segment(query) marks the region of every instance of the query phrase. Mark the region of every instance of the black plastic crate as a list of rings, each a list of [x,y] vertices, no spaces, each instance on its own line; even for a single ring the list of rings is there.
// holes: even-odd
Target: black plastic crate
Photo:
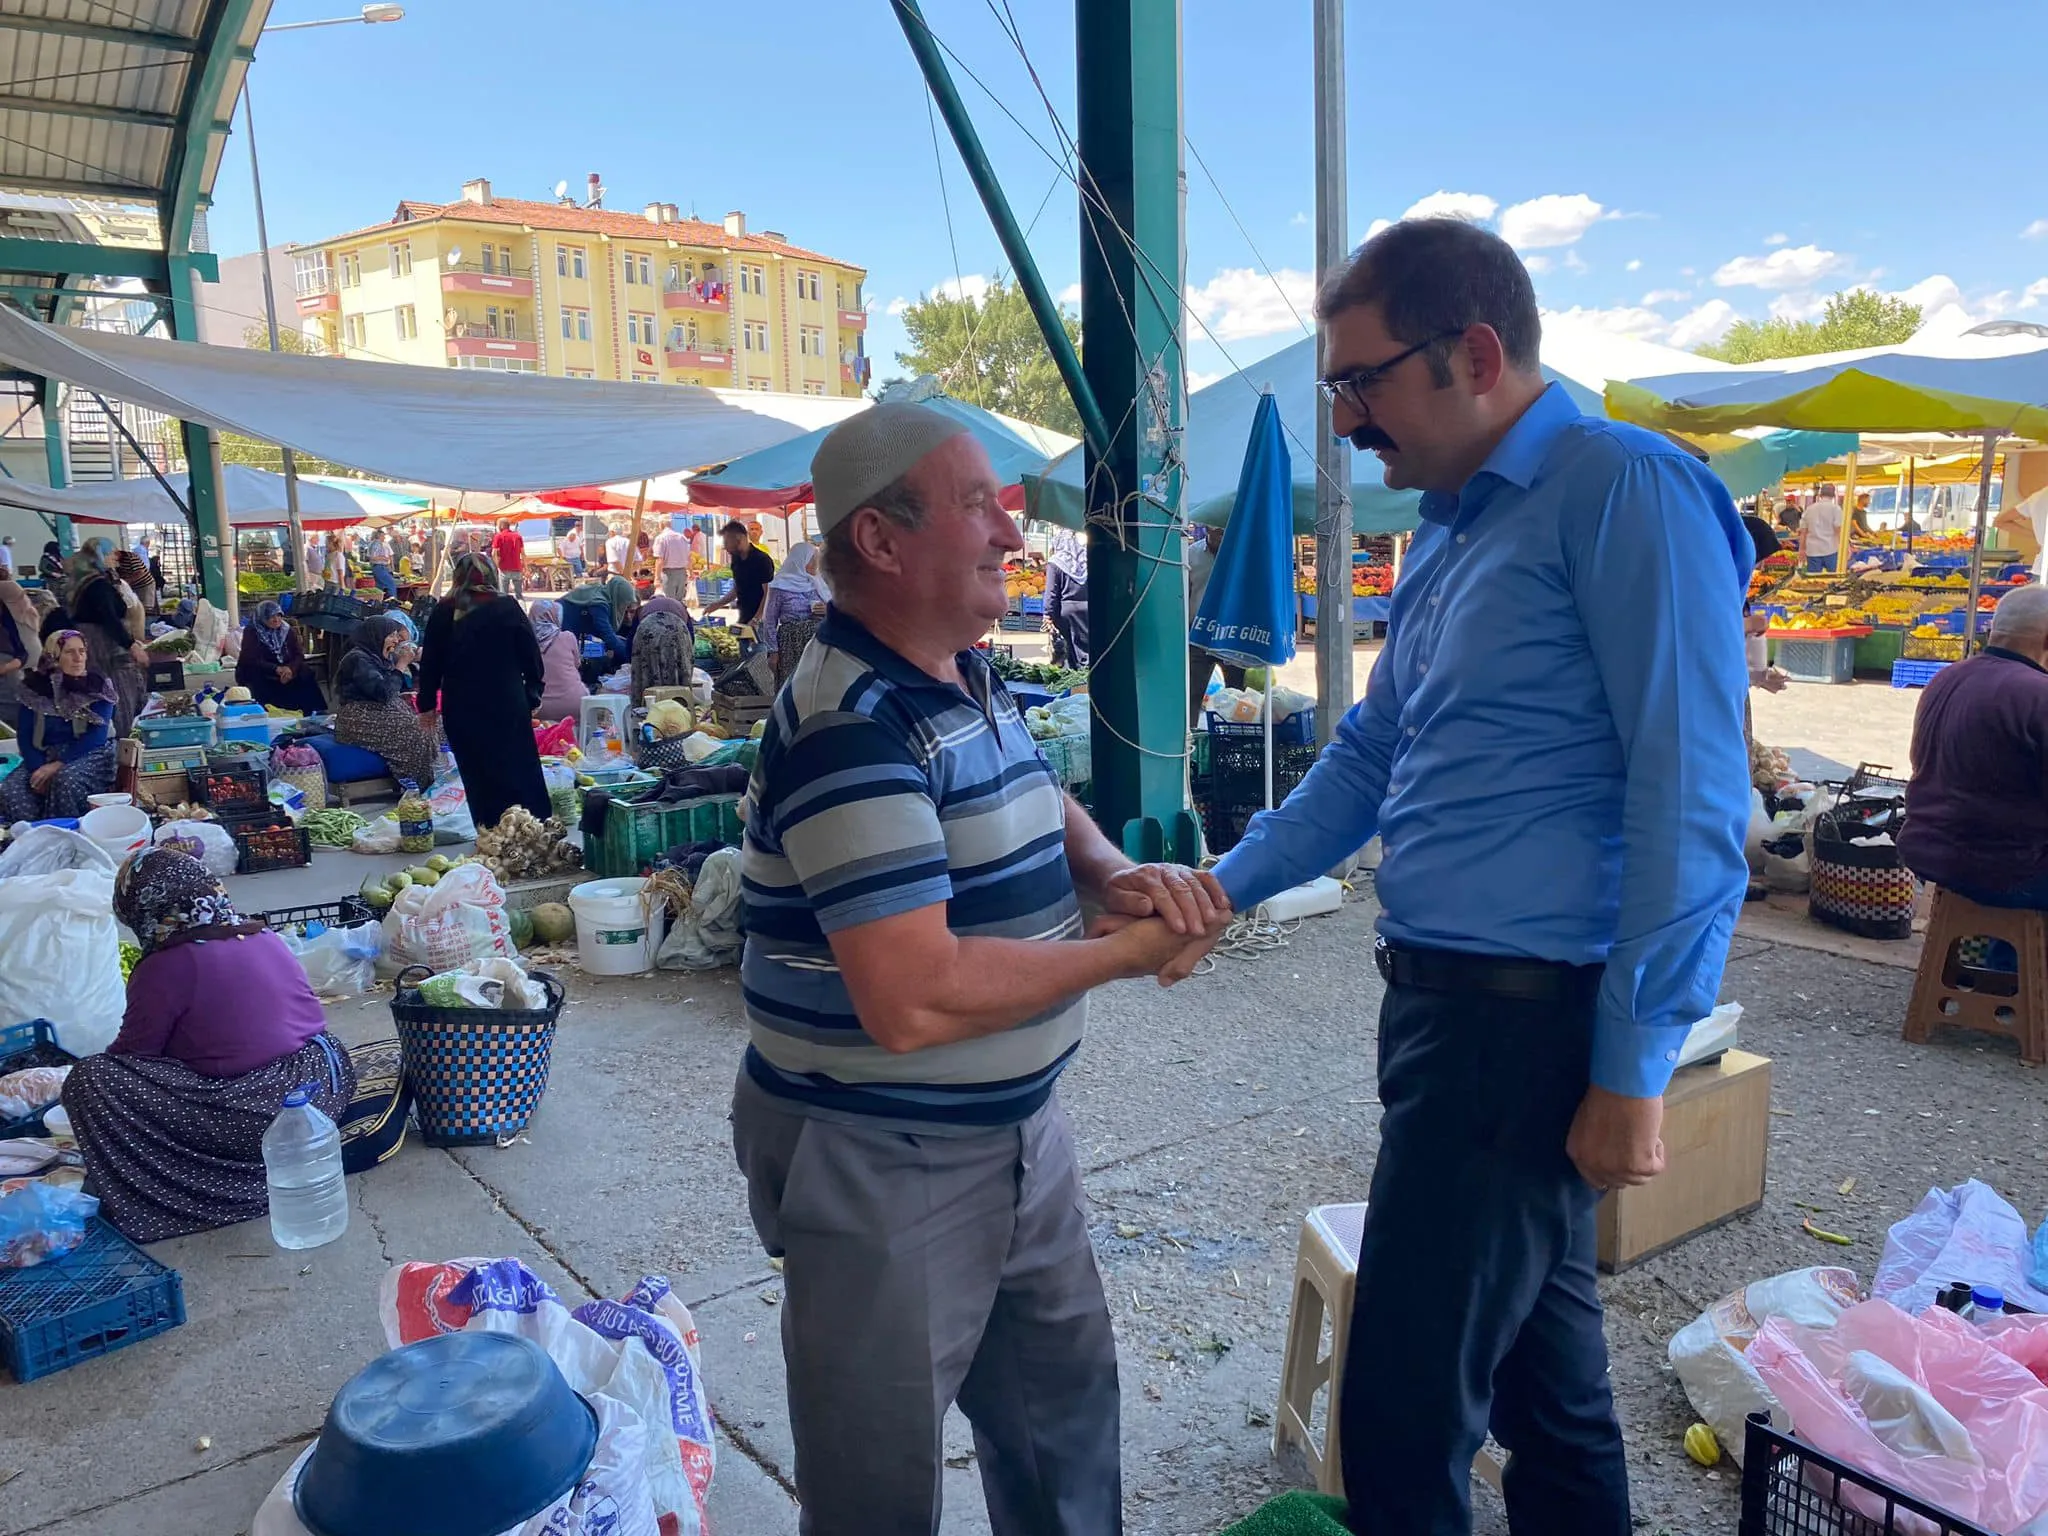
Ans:
[[[0,1269],[0,1361],[18,1382],[27,1382],[168,1331],[187,1320],[180,1275],[147,1255],[102,1220],[94,1219],[81,1246],[62,1257],[25,1269]]]
[[[1206,848],[1209,855],[1218,856],[1227,852],[1241,840],[1250,820],[1264,808],[1262,800],[1234,803],[1205,800],[1198,804]]]
[[[0,1029],[0,1076],[38,1066],[69,1066],[78,1059],[56,1044],[54,1025],[44,1019],[37,1019]],[[0,1140],[46,1134],[43,1118],[48,1106],[31,1115],[12,1120],[0,1120]]]
[[[1209,744],[1206,779],[1210,798],[1222,803],[1263,803],[1265,791],[1265,748],[1262,740],[1212,736]],[[1273,750],[1273,792],[1276,805],[1301,782],[1315,762],[1320,750],[1312,743],[1289,744],[1276,741]]]
[[[1738,1536],[1995,1536],[1983,1528],[1947,1513],[1770,1426],[1768,1414],[1754,1414],[1747,1421]]]
[[[1316,708],[1312,704],[1273,724],[1272,736],[1276,745],[1314,743],[1316,735]],[[1267,728],[1263,721],[1246,723],[1227,721],[1212,711],[1206,720],[1211,737],[1239,739],[1263,743]]]
[[[267,809],[267,776],[262,766],[210,759],[205,764],[190,771],[191,786],[195,800],[220,816],[244,815]]]
[[[359,896],[349,895],[337,902],[282,908],[248,914],[252,921],[260,921],[274,931],[296,929],[317,922],[329,928],[352,927],[373,920],[375,914]]]
[[[237,874],[247,875],[308,866],[312,860],[312,846],[309,832],[292,824],[288,817],[279,812],[273,818],[225,820],[221,823],[229,832],[238,850]]]

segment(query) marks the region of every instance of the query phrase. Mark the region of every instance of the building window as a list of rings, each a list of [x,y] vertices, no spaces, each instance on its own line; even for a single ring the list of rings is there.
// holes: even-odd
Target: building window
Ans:
[[[364,317],[360,315],[344,316],[344,337],[345,345],[351,348],[362,348],[365,344],[365,326]]]
[[[564,370],[564,378],[588,380],[594,379],[594,371],[587,369],[581,369],[569,368]]]
[[[411,305],[397,306],[394,314],[397,333],[401,340],[415,339],[418,335],[418,330],[415,307]]]
[[[324,295],[332,290],[334,281],[328,257],[325,251],[308,255],[299,255],[294,257],[294,281],[297,294],[302,297]]]
[[[825,356],[825,342],[822,327],[806,326],[799,329],[800,354],[808,356],[821,357]]]
[[[815,302],[821,300],[822,288],[821,275],[814,271],[799,271],[796,276],[797,297]]]
[[[561,310],[563,340],[591,340],[590,311],[586,308],[565,308]]]
[[[392,242],[388,248],[389,261],[391,273],[395,277],[410,276],[412,269],[412,255],[409,241]]]
[[[359,286],[361,278],[359,253],[342,253],[340,258],[341,276],[341,285],[346,288]]]
[[[629,341],[633,344],[653,347],[656,339],[656,317],[652,314],[628,312]]]
[[[825,395],[825,387],[823,383],[818,381],[804,381],[802,391],[805,395],[820,396]]]
[[[747,263],[739,267],[739,284],[741,292],[759,295],[765,293],[765,270],[762,265]]]
[[[770,388],[770,380],[763,378],[749,378],[747,386],[751,391],[768,392]]]
[[[632,382],[649,383],[660,383],[660,374],[635,371],[631,375]]]
[[[746,321],[744,325],[744,343],[746,350],[764,352],[769,351],[769,327],[765,321]]]
[[[622,260],[625,282],[630,285],[652,285],[652,258],[646,254],[624,253]]]
[[[583,279],[587,276],[585,248],[557,245],[556,250],[558,277]]]

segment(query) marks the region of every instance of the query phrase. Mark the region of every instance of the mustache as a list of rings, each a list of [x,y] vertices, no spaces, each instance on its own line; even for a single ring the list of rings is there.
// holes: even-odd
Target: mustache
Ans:
[[[1392,438],[1372,425],[1364,425],[1349,435],[1349,440],[1358,450],[1367,451],[1383,448],[1397,451],[1398,446]]]

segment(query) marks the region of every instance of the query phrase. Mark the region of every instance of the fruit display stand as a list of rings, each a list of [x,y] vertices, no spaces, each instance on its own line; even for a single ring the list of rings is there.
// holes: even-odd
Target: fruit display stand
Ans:
[[[1857,643],[1872,632],[1869,626],[1854,625],[1835,628],[1771,628],[1765,636],[1774,647],[1773,662],[1793,680],[1826,683],[1849,683],[1854,681],[1854,662]]]

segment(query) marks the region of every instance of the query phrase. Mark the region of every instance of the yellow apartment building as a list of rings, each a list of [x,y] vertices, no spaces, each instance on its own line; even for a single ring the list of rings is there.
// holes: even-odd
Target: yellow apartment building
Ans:
[[[487,179],[467,182],[453,203],[401,202],[389,222],[293,249],[300,329],[331,356],[621,381],[685,383],[817,395],[858,395],[869,381],[862,268],[792,245],[777,231],[750,232],[743,212],[728,213],[721,224],[680,217],[675,204],[650,203],[640,215],[562,200],[555,203],[496,198]]]

